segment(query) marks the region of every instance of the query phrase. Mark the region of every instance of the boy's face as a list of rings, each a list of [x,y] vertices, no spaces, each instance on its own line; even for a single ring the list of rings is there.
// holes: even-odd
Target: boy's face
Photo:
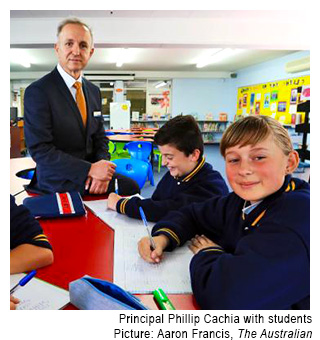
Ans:
[[[242,198],[253,203],[263,199],[280,189],[284,182],[285,175],[293,171],[297,165],[298,159],[297,155],[293,152],[287,157],[273,139],[271,135],[263,141],[255,145],[249,145],[242,147],[236,146],[227,148],[225,157],[226,163],[226,172],[229,183],[235,193]]]
[[[200,152],[197,148],[191,155],[187,156],[172,145],[168,144],[158,147],[162,155],[162,165],[167,167],[170,172],[171,176],[176,177],[180,177],[184,176],[188,174],[195,168],[197,164],[199,159]]]

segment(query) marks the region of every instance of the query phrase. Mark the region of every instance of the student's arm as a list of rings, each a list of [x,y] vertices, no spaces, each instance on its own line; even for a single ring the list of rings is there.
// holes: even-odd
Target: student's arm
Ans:
[[[214,179],[206,181],[199,181],[185,190],[177,193],[170,198],[162,199],[158,192],[166,190],[166,184],[161,181],[151,198],[142,200],[138,197],[134,197],[129,199],[119,197],[116,203],[113,198],[112,207],[116,206],[116,210],[118,213],[125,214],[130,217],[140,219],[139,207],[141,206],[145,213],[147,220],[150,221],[156,222],[162,219],[168,212],[177,210],[192,203],[202,202],[216,195],[225,195],[228,193],[227,186],[219,173],[216,174],[210,174]]]
[[[146,217],[148,221],[156,222],[160,220],[165,216],[171,211],[175,211],[192,203],[197,202],[196,198],[189,195],[185,195],[181,194],[173,199],[169,199],[158,201],[156,201],[150,198],[148,199],[142,199],[138,197],[126,198],[118,198],[114,210],[121,214],[124,214],[132,218],[140,219],[139,207],[141,206],[145,213]],[[108,202],[109,205],[109,199]],[[111,205],[114,206],[114,204]]]
[[[23,272],[28,271],[42,267],[46,266],[53,263],[53,253],[51,249],[41,247],[29,244],[23,244],[10,251],[10,274],[20,273]]]
[[[166,249],[170,251],[178,246],[182,246],[185,242],[191,239],[196,235],[203,234],[214,240],[219,240],[223,232],[223,224],[226,217],[225,211],[225,207],[229,199],[228,197],[220,197],[216,196],[201,203],[195,203],[180,209],[177,211],[173,211],[169,213],[153,227],[152,234],[153,236],[164,235],[168,237],[170,241]]]
[[[310,283],[309,260],[306,248],[298,235],[281,225],[274,223],[265,230],[260,226],[261,230],[242,238],[239,242],[234,253],[229,253],[218,247],[209,247],[200,251],[193,258],[190,265],[191,283],[196,300],[202,309],[290,309],[293,304],[298,302],[309,295]]]
[[[10,274],[27,271],[51,264],[53,261],[53,255],[51,246],[47,238],[39,224],[31,215],[28,209],[22,205],[17,206],[13,197],[10,195],[10,246],[11,250],[10,255]]]

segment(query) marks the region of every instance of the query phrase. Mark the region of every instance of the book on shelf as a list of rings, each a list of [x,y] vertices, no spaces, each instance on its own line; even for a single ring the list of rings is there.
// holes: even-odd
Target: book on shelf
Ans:
[[[132,120],[137,121],[139,120],[139,112],[137,111],[132,111]]]

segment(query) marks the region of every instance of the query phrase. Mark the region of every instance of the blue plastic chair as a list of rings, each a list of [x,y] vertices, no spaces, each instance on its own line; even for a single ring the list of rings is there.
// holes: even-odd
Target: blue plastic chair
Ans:
[[[151,142],[139,141],[132,141],[134,142],[130,142],[125,145],[124,149],[128,150],[131,156],[137,159],[145,161],[149,161],[149,157],[151,153],[152,148],[152,144]]]
[[[116,159],[111,162],[115,163],[117,165],[116,169],[116,173],[118,173],[126,176],[135,180],[139,186],[140,190],[143,187],[147,179],[148,175],[148,164],[144,161],[132,158],[128,159]]]
[[[152,144],[151,142],[141,141],[132,141],[134,142],[130,142],[125,145],[124,149],[126,149],[133,158],[144,161],[148,164],[148,178],[150,182],[151,185],[154,186],[154,178],[152,168],[152,166],[149,160],[150,155],[152,150]]]

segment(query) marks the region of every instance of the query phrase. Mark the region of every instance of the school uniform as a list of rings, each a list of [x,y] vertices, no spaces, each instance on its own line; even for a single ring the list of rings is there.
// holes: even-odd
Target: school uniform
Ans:
[[[22,205],[17,206],[14,197],[10,194],[10,248],[11,250],[23,244],[29,244],[45,248],[52,249],[50,244],[39,223],[31,215],[28,209]]]
[[[152,221],[158,221],[170,211],[175,210],[194,202],[201,202],[215,195],[224,195],[228,194],[228,189],[224,180],[218,171],[213,170],[212,166],[205,162],[205,158],[203,157],[193,171],[181,178],[175,178],[171,176],[169,171],[163,176],[158,185],[151,198],[147,199],[141,199],[136,197],[121,199],[117,202],[116,208],[118,213],[125,214],[130,217],[136,218],[140,218],[139,207],[141,206],[145,213],[147,220]]]
[[[170,244],[167,250],[171,250],[189,240],[197,234],[204,234],[220,246],[218,247],[209,247],[198,252],[193,258],[190,264],[190,270],[192,287],[195,298],[202,309],[310,309],[310,188],[308,183],[299,179],[293,178],[289,175],[280,189],[247,211],[244,206],[246,202],[234,193],[224,197],[215,197],[205,202],[191,205],[176,212],[169,213],[165,218],[154,226],[152,236],[163,234],[169,237]]]

